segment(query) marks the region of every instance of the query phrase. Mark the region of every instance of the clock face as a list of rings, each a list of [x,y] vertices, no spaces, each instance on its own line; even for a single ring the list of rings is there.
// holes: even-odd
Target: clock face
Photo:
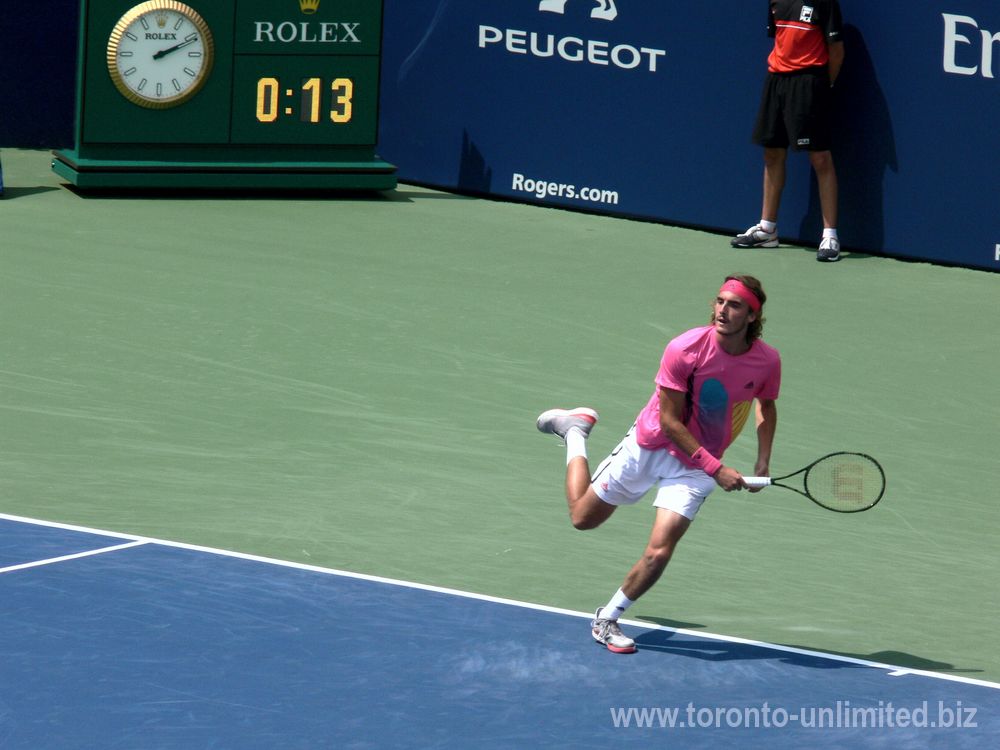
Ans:
[[[149,0],[134,7],[123,15],[115,26],[108,43],[107,52],[108,69],[115,86],[131,102],[152,109],[163,109],[180,105],[192,98],[206,82],[212,66],[214,47],[211,31],[200,15],[190,7],[174,0]]]

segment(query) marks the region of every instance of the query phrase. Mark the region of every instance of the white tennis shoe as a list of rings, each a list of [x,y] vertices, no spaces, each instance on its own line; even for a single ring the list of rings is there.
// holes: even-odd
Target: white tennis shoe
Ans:
[[[744,233],[738,235],[731,240],[731,246],[741,248],[765,247],[767,248],[778,247],[779,243],[778,237],[776,232],[768,232],[763,229],[759,223],[747,229]]]
[[[540,414],[536,421],[536,427],[541,432],[554,434],[565,440],[566,434],[572,429],[579,429],[586,438],[599,418],[597,411],[584,407],[577,407],[569,410],[561,409],[551,409]]]
[[[610,652],[626,654],[636,652],[635,641],[623,634],[616,620],[602,619],[599,616],[602,608],[598,608],[595,613],[595,618],[591,624],[593,637],[595,641],[606,646]]]
[[[840,258],[840,246],[839,239],[834,237],[826,237],[822,239],[817,252],[817,260],[821,262],[837,262]]]

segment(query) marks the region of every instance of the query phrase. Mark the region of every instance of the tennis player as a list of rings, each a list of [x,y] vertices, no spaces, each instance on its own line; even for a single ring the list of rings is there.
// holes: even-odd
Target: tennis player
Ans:
[[[707,496],[718,486],[728,492],[747,488],[739,471],[722,463],[722,454],[744,427],[756,399],[757,458],[753,473],[767,477],[777,420],[776,403],[780,384],[781,366],[778,351],[760,340],[764,321],[763,310],[766,296],[760,282],[750,275],[727,276],[715,298],[709,325],[689,330],[669,342],[663,355],[652,396],[625,437],[591,476],[585,442],[599,417],[592,408],[548,409],[537,418],[537,429],[563,438],[567,449],[566,494],[572,524],[580,530],[598,528],[619,506],[634,504],[654,486],[656,514],[647,547],[607,605],[597,609],[592,624],[592,637],[615,653],[634,653],[635,642],[622,632],[617,622],[621,615],[658,580]]]

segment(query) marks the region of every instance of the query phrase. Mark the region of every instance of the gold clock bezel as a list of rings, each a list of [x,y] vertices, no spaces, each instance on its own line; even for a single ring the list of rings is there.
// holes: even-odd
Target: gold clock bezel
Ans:
[[[186,4],[175,0],[148,0],[131,8],[119,19],[111,33],[107,46],[106,60],[110,76],[117,90],[130,102],[149,109],[167,109],[181,105],[193,98],[203,87],[207,80],[214,64],[214,41],[210,28],[199,13]],[[204,62],[198,77],[190,87],[181,93],[165,98],[151,98],[138,93],[127,86],[118,67],[118,53],[120,43],[126,29],[139,18],[157,10],[173,11],[187,17],[201,36],[204,44]]]

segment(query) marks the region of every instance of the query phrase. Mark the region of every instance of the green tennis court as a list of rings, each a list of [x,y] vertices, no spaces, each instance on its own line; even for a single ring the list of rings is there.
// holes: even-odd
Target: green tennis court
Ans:
[[[999,415],[996,274],[853,255],[834,265],[816,264],[814,248],[734,251],[725,237],[684,229],[456,196],[409,185],[387,194],[85,195],[62,187],[43,151],[3,151],[6,197],[0,204],[0,319],[3,329],[0,465],[3,512],[585,611],[605,602],[644,545],[653,511],[641,502],[595,532],[576,533],[565,518],[562,447],[534,430],[534,416],[552,406],[592,405],[602,416],[589,444],[592,458],[614,447],[648,396],[664,344],[677,333],[707,321],[710,300],[724,275],[737,270],[761,277],[769,296],[765,339],[782,350],[784,370],[773,472],[787,473],[834,449],[876,455],[889,476],[886,498],[871,512],[848,516],[827,513],[788,491],[712,496],[661,582],[629,612],[631,618],[1000,682],[996,548],[1000,520],[993,483]],[[755,443],[747,434],[727,453],[728,463],[751,470]]]

